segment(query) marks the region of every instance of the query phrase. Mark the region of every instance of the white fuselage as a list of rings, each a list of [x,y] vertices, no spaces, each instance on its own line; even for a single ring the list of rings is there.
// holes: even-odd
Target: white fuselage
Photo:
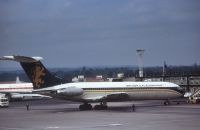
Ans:
[[[5,94],[11,98],[11,100],[21,100],[32,99],[36,99],[49,98],[51,98],[43,95],[36,94],[32,94],[33,90],[33,86],[32,83],[13,83],[11,84],[0,84],[0,95],[1,93]]]
[[[11,84],[0,84],[0,93],[31,93],[33,91],[33,87],[32,83],[13,83]]]
[[[164,100],[178,98],[183,96],[182,89],[177,85],[173,83],[165,82],[81,82],[77,83],[69,83],[41,89],[35,90],[35,92],[43,92],[44,95],[45,93],[50,96],[61,98],[69,100],[80,101],[84,100],[89,102],[98,101],[98,97],[108,96],[107,95],[111,96],[111,101],[133,100]],[[78,96],[67,96],[65,95],[63,96],[56,93],[48,93],[50,92],[64,89],[68,89],[66,88],[79,88],[83,90],[83,94],[82,94]],[[128,98],[123,98],[123,95],[128,95]],[[112,99],[113,95],[119,96]],[[122,97],[120,97],[120,94],[122,94]]]

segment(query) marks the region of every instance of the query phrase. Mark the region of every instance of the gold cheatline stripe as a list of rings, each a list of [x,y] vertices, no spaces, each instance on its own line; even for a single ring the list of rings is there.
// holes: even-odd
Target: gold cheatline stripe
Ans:
[[[114,90],[83,90],[86,92],[96,92],[94,93],[103,92],[135,92],[150,91],[161,91],[166,92],[166,91],[175,93],[181,95],[180,93],[174,90],[168,89],[139,89],[125,90],[116,90],[112,89]]]

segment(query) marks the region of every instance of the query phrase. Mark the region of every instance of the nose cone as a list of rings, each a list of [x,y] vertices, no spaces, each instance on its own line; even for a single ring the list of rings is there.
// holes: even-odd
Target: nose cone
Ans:
[[[177,92],[181,94],[181,97],[184,97],[185,91],[183,88],[178,85],[174,83],[169,83],[170,86],[175,88]]]

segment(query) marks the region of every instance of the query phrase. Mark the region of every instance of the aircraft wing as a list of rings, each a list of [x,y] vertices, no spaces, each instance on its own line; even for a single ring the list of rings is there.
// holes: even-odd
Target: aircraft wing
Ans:
[[[119,101],[128,100],[129,99],[129,95],[126,93],[124,92],[120,92],[122,93],[118,93],[106,94],[96,96],[92,96],[86,97],[83,99],[90,101],[103,101],[101,100],[110,101]]]
[[[30,94],[26,93],[24,94],[18,93],[12,93],[11,96],[13,100],[27,100],[42,99],[46,99],[50,98],[52,97],[48,96],[38,94],[28,93]]]

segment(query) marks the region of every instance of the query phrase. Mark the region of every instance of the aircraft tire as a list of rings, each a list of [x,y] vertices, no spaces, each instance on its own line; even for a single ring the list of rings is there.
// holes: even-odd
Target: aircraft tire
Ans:
[[[96,110],[106,110],[108,108],[107,105],[95,105],[94,108]]]
[[[92,105],[90,104],[83,104],[79,106],[79,110],[83,111],[84,110],[91,110],[92,109]]]

